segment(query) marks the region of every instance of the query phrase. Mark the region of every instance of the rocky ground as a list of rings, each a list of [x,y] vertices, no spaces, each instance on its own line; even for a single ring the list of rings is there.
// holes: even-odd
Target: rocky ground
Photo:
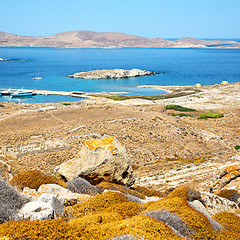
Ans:
[[[239,95],[240,83],[221,85],[201,87],[200,92],[183,97],[150,101],[139,99],[133,99],[121,101],[115,101],[100,97],[95,97],[79,102],[74,102],[67,105],[60,103],[34,104],[4,103],[0,110],[0,137],[1,147],[26,144],[39,140],[43,141],[55,139],[60,139],[71,145],[71,149],[58,151],[27,154],[17,159],[10,156],[0,158],[10,166],[13,175],[24,170],[40,170],[51,175],[56,166],[74,157],[81,148],[84,141],[91,138],[100,138],[104,136],[115,136],[126,149],[132,164],[137,183],[157,189],[168,189],[184,184],[193,184],[204,190],[209,190],[210,184],[215,181],[222,168],[229,164],[239,161],[240,153],[234,146],[240,145],[240,135],[239,120],[240,116],[239,103],[240,99]],[[171,115],[178,112],[171,110],[165,110],[164,106],[168,104],[178,104],[185,107],[195,108],[197,110],[191,113],[193,117],[175,117]],[[225,117],[212,119],[198,119],[199,114],[211,109],[223,113]],[[165,88],[170,91],[177,89]]]

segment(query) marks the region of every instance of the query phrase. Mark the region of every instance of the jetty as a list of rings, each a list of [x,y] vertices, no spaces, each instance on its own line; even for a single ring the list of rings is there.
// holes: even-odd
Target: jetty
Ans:
[[[84,92],[80,91],[70,91],[72,92],[64,91],[60,91],[44,90],[28,90],[27,88],[27,91],[31,91],[37,94],[38,95],[55,95],[68,96],[80,98],[91,98],[91,96],[86,95]],[[0,90],[4,91],[8,89],[6,89],[0,89]]]

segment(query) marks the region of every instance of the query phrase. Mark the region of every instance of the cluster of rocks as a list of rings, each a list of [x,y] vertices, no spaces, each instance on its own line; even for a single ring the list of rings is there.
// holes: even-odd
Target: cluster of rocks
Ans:
[[[6,59],[0,58],[0,61],[24,61],[24,59]]]
[[[114,136],[101,139],[91,139],[85,142],[81,150],[76,157],[56,167],[55,171],[55,175],[68,182],[66,188],[65,188],[56,184],[43,184],[36,190],[25,187],[22,192],[23,196],[28,200],[17,212],[12,219],[19,220],[40,220],[53,219],[62,214],[65,206],[70,206],[87,200],[92,196],[102,193],[102,190],[90,183],[96,184],[105,181],[117,183],[122,185],[131,186],[135,181],[132,168],[125,149]]]
[[[18,207],[15,203],[17,210],[9,220],[39,220],[54,219],[63,213],[64,207],[69,206],[86,201],[93,196],[100,194],[104,191],[95,185],[105,181],[119,184],[127,186],[133,185],[135,181],[132,168],[125,149],[114,136],[100,139],[90,139],[85,141],[82,148],[75,158],[67,161],[56,167],[55,171],[55,175],[66,181],[66,188],[55,184],[43,184],[37,189],[24,188],[21,196],[14,190],[10,186],[8,192],[12,195],[16,195],[15,199],[20,199],[22,203]],[[210,216],[216,213],[225,211],[230,212],[234,212],[239,209],[240,195],[237,195],[235,202],[225,198],[206,192],[201,192],[199,196],[190,190],[191,199],[187,199],[192,207],[201,212],[212,221]],[[220,175],[221,179],[228,174],[232,180],[233,173],[236,179],[239,175],[236,171],[240,169],[239,164],[226,168]],[[135,196],[131,196],[132,200],[141,203],[145,201],[149,201],[149,198],[139,199]],[[2,189],[7,188],[2,181]],[[3,196],[0,188],[0,198]],[[150,199],[157,201],[160,198]],[[6,209],[8,204],[6,201]],[[225,183],[220,186],[225,186]]]
[[[156,74],[161,74],[161,73],[150,71],[143,70],[137,69],[128,70],[120,69],[116,69],[112,70],[97,70],[85,72],[81,72],[66,76],[72,78],[91,79],[113,79],[124,78],[137,77]]]

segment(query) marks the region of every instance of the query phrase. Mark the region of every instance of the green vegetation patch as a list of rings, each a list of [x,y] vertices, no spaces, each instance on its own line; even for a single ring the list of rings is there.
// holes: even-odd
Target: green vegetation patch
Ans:
[[[70,105],[71,105],[71,103],[63,103],[63,105],[67,105],[65,106]]]
[[[132,99],[136,99],[153,100],[168,99],[170,98],[181,97],[190,95],[201,92],[201,90],[195,89],[194,89],[190,91],[189,89],[185,89],[185,91],[176,91],[172,93],[162,94],[156,95],[142,96],[138,96],[120,95],[112,95],[114,96],[108,95],[102,95],[92,94],[89,96],[98,97],[103,97],[114,100],[114,101],[118,101]]]
[[[165,108],[167,110],[171,110],[171,109],[176,111],[187,112],[192,112],[197,110],[195,109],[194,109],[183,107],[179,105],[175,105],[171,104],[173,105],[166,105]]]
[[[172,114],[172,116],[186,117],[194,117],[192,115],[184,113],[180,113],[178,114]]]
[[[224,116],[224,114],[222,113],[217,112],[213,111],[208,111],[205,113],[200,114],[198,118],[200,119],[213,118],[220,118]]]
[[[166,158],[165,160],[169,162],[174,161],[178,161],[186,163],[202,163],[206,161],[206,158],[204,157],[198,157],[191,159],[186,159],[179,157],[175,157],[173,158]]]
[[[234,147],[236,148],[234,149],[239,150],[240,148],[240,146],[238,145]]]
[[[6,107],[4,105],[0,104],[0,107]]]

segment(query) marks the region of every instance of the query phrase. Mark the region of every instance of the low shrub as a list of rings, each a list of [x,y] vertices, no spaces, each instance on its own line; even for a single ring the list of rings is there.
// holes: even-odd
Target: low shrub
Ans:
[[[63,103],[63,105],[67,106],[71,105],[71,103]]]
[[[235,213],[224,212],[220,212],[222,213],[217,213],[211,217],[218,222],[225,228],[230,231],[233,231],[239,234],[240,234],[240,217],[234,214]]]
[[[39,187],[44,184],[55,184],[59,185],[63,187],[66,187],[66,183],[53,176],[43,174],[42,172],[34,170],[29,170],[31,171],[24,171],[14,176],[10,182],[11,185],[23,190],[24,187],[29,187],[29,188],[38,190]]]
[[[238,145],[234,147],[236,148],[234,149],[239,150],[240,148],[240,146]]]
[[[146,212],[158,210],[166,210],[180,217],[185,224],[187,225],[191,232],[192,233],[191,238],[194,239],[217,239],[217,232],[214,231],[211,224],[208,219],[208,218],[203,215],[203,214],[191,207],[189,205],[185,197],[176,197],[172,196],[174,197],[169,197],[159,200],[155,202],[150,202],[143,205],[146,207],[145,213]]]
[[[127,219],[123,221],[113,222],[97,226],[92,227],[90,232],[88,228],[91,238],[89,239],[109,239],[120,236],[125,235],[132,235],[140,238],[143,237],[146,239],[151,240],[161,239],[168,240],[181,240],[182,238],[176,235],[172,232],[171,228],[162,222],[156,220],[152,218],[140,214],[134,217]]]
[[[80,178],[74,178],[68,182],[67,181],[67,186],[66,188],[75,193],[84,194],[94,195],[102,193],[102,190],[100,188],[96,187],[91,184],[86,180],[82,178],[78,177]]]
[[[186,117],[194,117],[192,115],[184,113],[180,113],[178,114],[172,114],[172,116]]]
[[[116,237],[111,238],[110,240],[144,240],[144,237],[139,238],[132,235],[127,234],[125,235],[124,235]]]
[[[135,189],[132,190],[126,187],[121,185],[108,182],[101,182],[100,184],[96,185],[98,187],[103,190],[107,189],[108,190],[113,190],[121,192],[125,194],[128,194],[138,198],[144,199],[146,197],[143,194],[137,191],[135,191]]]
[[[76,228],[71,227],[69,224],[60,220],[46,220],[44,221],[26,221],[10,222],[0,225],[0,237],[3,236],[9,237],[11,239],[30,239],[43,240],[64,239],[72,239],[70,240],[78,239],[82,239],[83,232],[82,232]]]
[[[0,107],[6,107],[4,105],[0,104]]]
[[[176,232],[179,236],[187,238],[190,237],[191,233],[191,231],[182,220],[179,216],[177,216],[170,212],[166,210],[159,210],[155,211],[149,211],[143,214],[145,215],[155,219],[159,221],[163,222],[172,228],[174,232]]]
[[[161,197],[159,198],[165,197],[168,195],[165,193],[160,192],[160,191],[148,189],[148,188],[140,186],[137,185],[137,186],[132,187],[132,189],[148,197]]]
[[[197,110],[195,109],[194,109],[183,107],[179,105],[175,105],[173,104],[171,105],[166,105],[165,108],[167,110],[171,110],[171,109],[176,111],[187,112],[192,112]]]
[[[112,206],[118,203],[122,203],[129,202],[128,198],[124,194],[110,191],[105,193],[97,195],[93,198],[91,198],[88,200],[82,203],[76,204],[76,205],[65,208],[63,215],[64,219],[68,219],[67,220],[84,216],[88,214],[98,213],[103,211]]]
[[[183,187],[179,187],[172,191],[172,192],[167,196],[171,198],[172,197],[180,197],[186,199],[186,200],[191,202],[192,201],[197,200],[203,203],[203,201],[201,197],[201,194],[197,191],[186,186],[181,186]]]
[[[28,200],[22,196],[17,191],[17,190],[12,187],[8,184],[2,179],[0,179],[0,223],[6,222],[14,219],[14,217],[16,213]]]
[[[216,194],[219,196],[225,198],[238,204],[238,201],[240,197],[240,195],[237,190],[229,189],[224,189],[222,190],[218,193]]]
[[[213,118],[219,118],[224,117],[224,114],[222,113],[217,112],[213,111],[209,111],[205,113],[201,113],[198,118],[200,119]]]

